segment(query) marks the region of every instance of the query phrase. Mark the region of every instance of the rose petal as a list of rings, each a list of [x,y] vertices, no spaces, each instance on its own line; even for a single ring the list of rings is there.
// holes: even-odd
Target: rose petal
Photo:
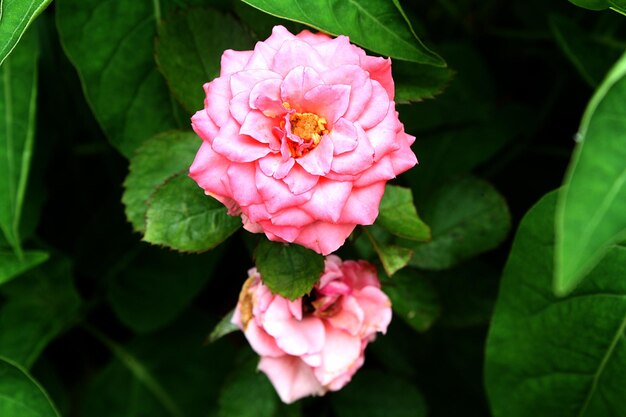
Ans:
[[[226,124],[229,119],[229,112],[225,111],[229,106],[229,102],[232,97],[229,84],[228,78],[223,78],[219,77],[203,86],[206,94],[205,106],[207,113],[216,125],[221,127]]]
[[[322,385],[326,385],[341,374],[348,372],[354,363],[358,360],[361,353],[361,339],[346,332],[335,328],[328,324],[326,326],[326,338],[322,353],[322,366],[315,369],[315,375]]]
[[[268,334],[262,329],[252,320],[251,320],[244,332],[246,338],[255,352],[262,356],[279,357],[285,354],[277,345],[273,337]]]
[[[270,68],[284,76],[295,67],[302,66],[313,68],[319,72],[324,70],[323,61],[315,49],[307,43],[299,39],[295,38],[290,40],[285,40],[275,54]]]
[[[287,73],[280,86],[280,95],[283,102],[287,102],[290,106],[298,111],[304,111],[301,105],[305,93],[313,88],[324,84],[324,82],[316,70],[310,67],[298,66]]]
[[[326,34],[321,32],[313,33],[305,29],[295,36],[302,40],[310,44],[310,45],[314,45],[321,42],[324,42],[332,38]]]
[[[245,135],[239,135],[239,126],[233,121],[229,121],[227,125],[222,128],[219,133],[214,139],[212,145],[213,150],[218,153],[235,162],[249,162],[254,161],[266,155],[271,151],[267,144],[263,144]]]
[[[318,221],[301,229],[300,233],[297,238],[292,241],[313,250],[323,255],[327,255],[333,252],[343,245],[346,239],[357,225],[353,224],[335,224]]]
[[[352,190],[352,184],[349,182],[339,182],[331,181],[321,178],[313,191],[313,196],[301,207],[305,210],[312,216],[320,220],[330,222],[337,222]]]
[[[226,172],[230,165],[230,161],[221,155],[214,152],[209,143],[203,142],[190,168],[189,174],[198,184],[202,188],[210,194],[230,197],[231,193],[230,186],[227,180]]]
[[[370,73],[371,79],[379,82],[383,87],[386,90],[389,100],[393,100],[395,91],[394,82],[392,77],[391,64],[391,60],[383,58],[363,55],[361,59],[361,66]]]
[[[192,127],[197,134],[206,142],[211,143],[213,139],[219,132],[219,128],[208,115],[205,109],[201,109],[193,115],[191,119],[192,123]]]
[[[259,363],[258,369],[265,373],[271,381],[279,396],[283,402],[289,404],[301,398],[312,395],[323,395],[325,390],[319,383],[310,367],[304,363],[301,359],[291,356],[285,356],[278,358],[262,357]]]
[[[254,48],[253,52],[248,61],[244,69],[247,70],[270,69],[276,50],[270,46],[265,42],[257,42]]]
[[[292,194],[284,182],[265,175],[259,167],[256,172],[254,183],[262,197],[267,208],[270,213],[275,213],[280,210],[287,208],[301,205],[311,198],[312,192],[309,192],[298,195]]]
[[[255,164],[250,163],[246,164],[239,164],[231,164],[226,172],[232,193],[232,197],[242,206],[247,206],[251,204],[258,204],[264,202],[254,183],[256,170]]]
[[[239,133],[243,135],[247,135],[262,143],[268,144],[272,144],[277,147],[281,146],[271,130],[278,125],[277,120],[266,116],[259,111],[253,110],[247,114],[241,127]]]
[[[354,223],[364,225],[370,225],[374,223],[379,213],[378,209],[385,189],[385,182],[381,181],[362,188],[353,188],[349,198],[346,203],[340,216],[339,221],[343,223]]]
[[[344,118],[340,118],[334,123],[332,131],[328,134],[332,140],[333,144],[333,149],[334,155],[337,155],[354,150],[356,148],[358,141],[358,135],[353,123]]]
[[[320,177],[317,175],[311,175],[299,165],[295,165],[283,179],[283,180],[288,186],[290,190],[293,194],[298,195],[308,191],[312,189],[318,182]]]
[[[351,88],[349,105],[343,117],[349,120],[356,120],[363,112],[371,100],[373,86],[368,73],[360,67],[356,65],[342,65],[325,72],[321,75],[325,83],[333,85],[338,84],[349,85]]]
[[[301,166],[307,172],[312,175],[322,176],[329,172],[330,170],[333,159],[333,152],[334,146],[332,140],[328,135],[324,135],[316,147],[305,155],[296,159],[297,164]]]
[[[306,92],[301,103],[302,110],[308,112],[313,113],[325,118],[332,125],[341,117],[345,114],[349,104],[351,87],[346,85],[319,85]]]
[[[227,49],[221,56],[220,73],[220,78],[230,74],[243,70],[248,61],[252,55],[252,51],[236,51],[231,49]]]
[[[311,223],[316,220],[311,216],[299,208],[294,207],[282,210],[272,216],[271,221],[273,225],[280,226],[293,226],[299,228],[301,228]]]
[[[354,183],[354,186],[359,188],[368,186],[376,182],[385,182],[396,177],[396,172],[389,156],[386,156],[379,160],[369,169],[362,173]]]
[[[230,76],[230,89],[233,96],[245,91],[250,92],[257,83],[268,80],[275,79],[280,80],[282,77],[278,74],[270,70],[256,69],[254,70],[246,70],[240,71]]]
[[[363,326],[361,330],[361,338],[378,332],[386,333],[387,328],[392,318],[392,314],[391,303],[389,299],[380,289],[373,286],[367,286],[363,288],[355,291],[354,296],[358,303],[364,313]]]
[[[349,65],[358,65],[360,60],[360,55],[356,52],[356,48],[350,44],[348,37],[341,35],[333,39],[329,39],[325,41],[315,43],[313,46],[322,58],[324,63],[327,67],[332,68]]]
[[[332,171],[341,175],[356,175],[371,167],[374,162],[374,156],[375,152],[369,141],[368,137],[358,123],[354,126],[358,138],[356,148],[351,151],[335,156],[332,161],[331,168]]]
[[[367,104],[362,110],[357,119],[361,126],[366,130],[376,126],[383,121],[389,112],[393,112],[395,106],[391,103],[386,91],[384,89],[378,81],[371,81],[371,85],[372,87],[370,99]]]
[[[341,307],[337,313],[327,318],[326,321],[331,324],[334,328],[346,331],[351,335],[361,337],[361,332],[365,318],[365,314],[359,303],[353,296],[345,296],[341,298]],[[372,307],[369,304],[368,307]]]

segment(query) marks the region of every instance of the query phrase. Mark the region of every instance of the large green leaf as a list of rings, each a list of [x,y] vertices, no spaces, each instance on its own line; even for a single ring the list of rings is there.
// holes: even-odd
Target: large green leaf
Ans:
[[[393,244],[393,237],[378,225],[373,225],[363,229],[364,234],[369,242],[368,246],[362,241],[357,240],[356,245],[361,254],[365,254],[364,258],[369,258],[368,254],[370,246],[378,256],[387,275],[391,276],[401,269],[407,266],[413,254],[413,250]]]
[[[292,300],[307,294],[318,281],[324,269],[324,258],[320,255],[311,250],[295,244],[289,245],[262,239],[255,251],[255,257],[256,265],[261,276],[264,284],[268,286],[272,292]]]
[[[91,331],[111,349],[115,357],[88,385],[82,403],[81,417],[109,417],[113,416],[136,417],[204,417],[215,414],[210,411],[217,408],[217,399],[220,387],[231,368],[234,349],[222,341],[203,347],[206,328],[212,324],[202,313],[195,311],[186,315],[166,329],[148,336],[137,337],[128,344],[122,345],[111,340],[97,331]]]
[[[60,417],[60,415],[44,390],[27,372],[16,364],[12,362],[0,357],[0,415],[4,417]]]
[[[192,113],[202,108],[205,95],[202,86],[218,76],[220,71],[220,59],[223,52],[228,49],[241,50],[248,50],[253,48],[253,40],[237,20],[230,16],[210,9],[190,9],[183,12],[176,12],[165,19],[158,29],[158,36],[155,48],[157,62],[160,70],[165,77],[171,90],[187,111]]]
[[[414,250],[414,255],[409,264],[420,268],[437,270],[451,268],[460,262],[498,246],[506,237],[510,227],[510,216],[505,199],[488,182],[472,177],[467,177],[445,183],[431,194],[421,210],[422,219],[431,227],[432,241],[425,243],[419,243],[403,240],[400,244]]]
[[[24,34],[27,29],[38,15],[45,9],[52,0],[3,0],[0,4],[0,66],[4,64],[5,59],[10,55]]]
[[[43,262],[48,259],[48,253],[41,251],[28,251],[23,253],[23,258],[19,259],[13,252],[0,249],[0,285],[7,282],[17,276]]]
[[[223,204],[203,192],[193,180],[186,175],[182,174],[170,179],[164,184],[152,195],[146,215],[146,228],[144,240],[150,243],[163,245],[176,250],[188,252],[202,252],[213,248],[225,240],[241,226],[241,219],[237,216],[229,216]]]
[[[626,247],[613,247],[582,284],[568,296],[559,298],[554,295],[552,289],[554,236],[553,227],[556,193],[552,193],[545,197],[525,216],[518,230],[504,273],[487,343],[485,378],[494,417],[554,417],[626,416],[626,375],[623,371],[626,366]]]
[[[1,287],[2,293],[6,300],[0,307],[0,355],[9,358],[25,367],[31,367],[48,343],[52,340],[75,320],[78,314],[80,305],[80,299],[73,285],[70,262],[66,260],[53,260],[28,272],[22,277]]]
[[[554,288],[557,293],[564,294],[572,290],[607,252],[611,245],[626,238],[626,53],[612,69],[589,103],[582,120],[578,135],[579,139],[560,194],[556,217],[556,235]]]
[[[454,75],[454,71],[448,68],[435,67],[428,65],[423,65],[402,61],[397,61],[393,63],[392,69],[395,86],[395,99],[396,103],[409,103],[433,98],[442,92],[451,81]]]
[[[177,108],[157,67],[153,55],[156,28],[159,17],[158,1],[133,1],[129,2],[88,0],[58,0],[56,7],[58,29],[65,52],[77,69],[82,82],[85,95],[97,119],[113,145],[127,157],[148,138],[159,132],[177,127],[176,116]]]
[[[626,13],[626,1],[622,0],[570,0],[570,2],[578,6],[593,10],[603,10],[609,8],[613,9],[621,13]]]
[[[408,381],[399,377],[377,371],[366,370],[357,374],[352,382],[340,391],[332,394],[332,405],[337,417],[425,417],[427,414],[425,401],[417,388]]]
[[[331,1],[313,0],[306,1],[298,0],[287,2],[280,0],[242,0],[250,5],[273,15],[305,24],[333,35],[347,35],[355,43],[380,54],[404,60],[437,66],[445,66],[445,62],[436,54],[428,49],[417,37],[400,10],[389,0],[335,0]]]
[[[19,230],[21,213],[27,184],[34,138],[37,89],[37,67],[38,51],[37,32],[31,31],[26,34],[21,44],[13,53],[0,67],[0,136],[0,228],[9,244],[13,247],[17,255],[21,258],[21,242]]]
[[[428,226],[418,216],[413,200],[413,196],[410,189],[392,185],[387,185],[379,209],[379,214],[376,223],[395,235],[401,237],[412,240],[421,241],[428,241],[431,237],[431,232]]]
[[[122,322],[137,332],[148,332],[159,328],[174,320],[192,300],[210,279],[222,252],[218,250],[203,255],[186,255],[160,249],[142,244],[128,261],[109,277],[107,296],[111,306]]]
[[[148,207],[148,200],[155,190],[169,178],[188,169],[200,145],[200,139],[193,132],[169,131],[155,136],[146,141],[136,152],[131,159],[129,173],[124,183],[125,191],[122,198],[125,208],[126,215],[136,231],[145,232],[145,218]]]

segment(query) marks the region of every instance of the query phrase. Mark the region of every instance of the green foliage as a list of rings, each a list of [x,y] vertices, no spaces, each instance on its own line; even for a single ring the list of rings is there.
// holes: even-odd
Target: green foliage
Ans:
[[[309,249],[294,244],[290,245],[262,239],[255,251],[256,266],[262,278],[264,284],[268,286],[272,292],[292,300],[307,294],[318,281],[324,269],[324,261],[322,256]]]
[[[10,361],[0,357],[0,415],[8,417],[60,417],[60,415],[44,390],[26,371]]]
[[[14,0],[3,0],[0,4],[0,66],[2,66],[6,58],[9,56],[20,41],[28,28],[39,14],[48,6],[52,0],[30,0],[26,1]],[[25,43],[30,42],[25,39]]]
[[[80,298],[74,287],[71,271],[71,265],[67,259],[54,259],[36,268],[31,270],[18,279],[0,287],[1,293],[7,300],[0,305],[0,356],[10,359],[27,368],[31,367],[48,344],[52,340],[65,330],[77,320],[80,306]]]
[[[432,234],[432,241],[425,243],[419,243],[403,240],[401,244],[413,250],[414,254],[410,264],[420,268],[437,270],[450,268],[461,262],[498,246],[506,237],[510,227],[510,216],[505,199],[487,182],[471,177],[467,177],[446,183],[431,194],[421,210],[422,217],[431,228]]]
[[[23,253],[22,259],[19,259],[15,253],[11,251],[0,250],[0,285],[12,279],[33,267],[47,260],[49,256],[48,253],[41,251],[28,251]]]
[[[436,54],[428,49],[418,38],[405,17],[399,6],[385,0],[355,1],[357,0],[325,2],[320,0],[305,2],[301,0],[290,2],[285,2],[278,0],[243,0],[248,4],[272,15],[302,23],[333,35],[344,35],[349,36],[352,42],[378,53],[395,58],[425,64],[437,66],[445,66],[445,61]]]
[[[556,298],[552,291],[554,237],[553,232],[556,193],[551,193],[540,201],[524,218],[517,233],[504,274],[488,340],[485,373],[486,383],[494,417],[538,416],[594,416],[623,415],[626,411],[623,399],[625,380],[623,370],[626,363],[626,350],[623,341],[626,319],[626,250],[622,247],[612,247],[605,258],[579,287],[566,297]]]
[[[111,143],[124,155],[128,157],[146,140],[160,132],[178,127],[177,118],[177,109],[153,58],[153,45],[160,11],[156,7],[159,1],[107,2],[92,0],[59,0],[56,5],[58,29],[65,52],[77,69],[81,79],[85,95],[95,115]]]
[[[593,10],[603,10],[609,8],[613,9],[622,13],[626,13],[626,2],[623,0],[570,0],[570,2],[578,6]]]
[[[242,26],[234,18],[211,9],[189,9],[184,12],[178,12],[168,16],[158,28],[158,35],[155,48],[156,60],[160,70],[166,79],[171,90],[188,112],[192,113],[201,108],[205,96],[201,85],[210,81],[219,75],[221,54],[227,49],[247,50],[252,48],[253,42]]]
[[[571,291],[600,260],[614,243],[626,239],[626,136],[626,62],[625,54],[612,69],[589,103],[582,120],[578,135],[579,140],[567,173],[564,186],[560,195],[556,218],[556,234],[554,290],[559,294],[565,294]]]
[[[376,223],[395,235],[407,239],[418,241],[428,241],[431,237],[430,228],[419,218],[413,202],[413,197],[410,189],[392,185],[387,185],[379,209],[379,214]]]
[[[376,253],[382,264],[385,271],[388,276],[392,276],[397,271],[407,266],[413,254],[413,250],[392,244],[392,237],[378,226],[375,225],[363,230],[372,248]]]
[[[0,194],[0,229],[8,242],[13,248],[19,260],[23,260],[22,255],[20,232],[20,221],[25,195],[34,143],[37,88],[37,63],[39,50],[36,32],[30,31],[24,38],[22,43],[4,63],[0,64],[0,133]],[[0,25],[0,38],[4,44],[5,34],[17,18],[28,19],[34,11],[19,10],[23,7],[15,2],[9,2],[3,6],[8,9]],[[26,26],[15,28],[16,38],[12,41],[14,46]],[[0,62],[4,60],[9,51],[5,49],[0,56]]]
[[[396,84],[396,91],[395,102],[403,104],[420,101],[426,99],[432,99],[443,92],[454,76],[454,71],[448,68],[444,68],[425,65],[420,65],[402,61],[394,61],[392,67],[393,76]]]
[[[210,343],[214,342],[224,336],[231,333],[239,330],[238,326],[232,323],[232,320],[235,310],[233,309],[221,319],[209,335],[208,340]]]

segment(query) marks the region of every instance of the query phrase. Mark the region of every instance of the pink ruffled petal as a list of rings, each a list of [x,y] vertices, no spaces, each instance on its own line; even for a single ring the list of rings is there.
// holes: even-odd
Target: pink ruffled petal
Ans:
[[[289,243],[293,243],[299,234],[301,229],[298,227],[292,226],[277,226],[272,223],[273,218],[270,220],[261,222],[265,234],[270,240],[275,241]]]
[[[265,373],[271,381],[279,396],[283,402],[289,404],[301,398],[313,395],[323,395],[326,391],[319,383],[310,367],[303,362],[300,358],[286,355],[279,358],[262,357],[260,361],[258,369]]]
[[[327,318],[327,322],[333,327],[337,329],[343,330],[353,336],[359,336],[362,329],[365,318],[365,313],[355,298],[351,296],[345,296],[341,298],[341,308],[337,313]]]
[[[263,42],[272,48],[277,51],[281,47],[284,42],[288,40],[292,40],[297,37],[287,30],[283,25],[277,25],[273,27],[271,35]]]
[[[295,36],[311,45],[319,44],[317,43],[328,41],[326,40],[333,39],[329,36],[321,32],[313,33],[308,30],[304,30]]]
[[[300,233],[293,242],[302,245],[315,251],[323,255],[327,255],[333,252],[343,245],[346,239],[357,225],[351,224],[335,224],[322,222],[318,221],[301,229]]]
[[[305,94],[301,103],[302,111],[313,113],[325,118],[329,122],[332,127],[336,121],[346,113],[350,100],[350,91],[351,87],[346,85],[321,85],[311,89]]]
[[[275,226],[293,226],[299,228],[301,228],[315,221],[315,219],[301,209],[296,207],[286,209],[282,210],[272,216],[271,221]]]
[[[191,119],[192,123],[192,127],[197,134],[206,142],[211,143],[213,139],[219,132],[219,127],[209,118],[208,114],[205,109],[201,109],[193,115]]]
[[[335,84],[349,85],[351,89],[349,105],[343,117],[352,121],[356,120],[363,112],[370,102],[373,88],[369,75],[360,67],[356,65],[343,65],[325,72],[321,75],[326,84],[336,85]]]
[[[283,179],[283,180],[288,186],[290,190],[293,194],[298,195],[308,191],[312,189],[318,182],[320,177],[316,175],[311,175],[304,169],[300,165],[295,165]]]
[[[221,129],[219,133],[214,139],[212,145],[214,151],[235,162],[249,162],[254,161],[266,155],[271,151],[267,144],[263,144],[247,136],[239,134],[239,125],[232,121]]]
[[[333,149],[334,155],[339,155],[353,150],[356,148],[358,141],[358,135],[355,127],[352,122],[349,121],[344,118],[340,118],[335,123],[331,132],[328,134],[332,140],[333,144]]]
[[[343,279],[345,283],[355,290],[357,289],[361,289],[367,286],[371,286],[376,288],[380,288],[380,282],[378,279],[377,272],[375,266],[366,261],[355,261],[349,260],[344,262],[341,268],[343,273]]]
[[[332,68],[350,65],[358,65],[360,60],[360,56],[356,51],[357,48],[350,44],[348,36],[339,36],[338,37],[314,44],[314,48],[324,60],[324,63],[327,67]]]
[[[367,130],[381,123],[390,112],[393,113],[395,105],[393,104],[390,105],[390,100],[384,88],[376,81],[372,81],[371,84],[372,87],[370,99],[359,115],[357,120],[364,129]]]
[[[271,67],[276,50],[270,46],[265,42],[257,42],[254,48],[253,52],[248,61],[244,69],[246,70],[269,69]]]
[[[256,170],[255,184],[267,208],[270,213],[275,213],[286,208],[298,206],[306,202],[311,198],[312,192],[304,193],[299,195],[295,195],[292,193],[284,182],[265,175],[260,168]]]
[[[375,152],[369,141],[368,137],[360,126],[356,123],[355,128],[358,139],[357,145],[354,150],[335,156],[332,161],[331,170],[336,173],[341,174],[355,175],[359,174],[372,166],[374,162],[374,156]]]
[[[211,145],[206,142],[203,142],[190,168],[189,174],[191,178],[195,180],[201,188],[210,194],[229,197],[232,195],[229,184],[227,179],[226,172],[230,165],[230,161],[212,150]]]
[[[254,70],[246,70],[240,71],[230,76],[230,83],[229,83],[232,95],[232,97],[242,92],[250,92],[257,83],[272,79],[281,79],[282,77],[278,74],[269,70],[256,69]]]
[[[390,110],[379,124],[369,129],[365,129],[369,140],[375,151],[375,160],[377,161],[386,155],[399,149],[400,145],[396,139],[398,133],[402,127],[393,109],[394,104],[391,101],[390,106]]]
[[[359,187],[357,188],[365,187],[377,182],[385,182],[396,177],[396,173],[388,155],[379,160],[369,169],[362,173],[354,183],[354,187]]]
[[[286,110],[283,105],[280,95],[280,85],[282,81],[279,79],[269,79],[257,83],[250,92],[249,101],[249,107],[252,109],[259,109],[266,117],[278,117],[284,114]]]
[[[312,175],[318,176],[322,176],[330,171],[333,158],[333,152],[334,146],[332,140],[328,135],[324,135],[318,145],[312,151],[301,157],[296,159],[297,164],[301,166],[307,172]]]
[[[253,204],[258,204],[263,202],[262,198],[254,184],[256,169],[254,163],[240,164],[231,164],[226,173],[232,192],[232,196],[237,202],[238,200],[240,206],[247,206]]]
[[[261,328],[251,319],[244,333],[253,350],[261,356],[279,357],[285,354],[277,345],[274,339]]]
[[[207,113],[209,116],[217,126],[224,126],[230,118],[228,111],[224,111],[229,108],[229,102],[232,97],[229,84],[228,78],[223,78],[219,77],[203,86],[206,94],[205,106]]]
[[[315,369],[315,375],[322,385],[326,385],[339,376],[349,371],[361,355],[361,339],[346,332],[335,328],[328,324],[326,326],[326,340],[322,352],[322,366]]]
[[[313,191],[311,199],[301,206],[312,216],[320,220],[328,222],[337,222],[346,203],[350,195],[353,185],[349,182],[336,182],[327,180],[322,177]]]
[[[410,138],[414,137],[407,135],[403,132],[398,132],[398,141],[400,145],[399,149],[389,155],[392,164],[395,172],[399,174],[411,168],[417,164],[417,159],[415,155],[412,151],[409,145]]]
[[[247,135],[262,143],[268,144],[274,144],[274,146],[281,146],[271,130],[278,125],[277,120],[266,116],[258,110],[253,110],[247,114],[241,127],[239,133],[243,135]]]
[[[379,332],[386,333],[387,328],[392,318],[392,314],[391,303],[389,299],[380,289],[373,286],[367,286],[354,292],[354,296],[364,313],[363,327],[361,330],[361,337],[365,337]]]
[[[287,73],[280,87],[280,94],[282,101],[290,104],[290,106],[298,111],[303,111],[301,105],[305,93],[313,88],[324,84],[324,82],[316,70],[310,67],[298,66]]]
[[[248,113],[252,110],[249,106],[249,97],[248,92],[242,92],[235,96],[230,100],[228,109],[231,116],[239,125],[243,124]]]
[[[252,55],[252,51],[237,51],[229,49],[223,52],[221,57],[220,72],[220,77],[221,77],[243,70],[248,61]]]
[[[371,79],[378,81],[386,91],[390,100],[394,99],[395,88],[391,70],[391,60],[379,57],[375,57],[363,55],[361,62],[361,66],[370,73]]]
[[[362,188],[353,188],[352,192],[342,211],[339,221],[346,223],[354,223],[364,225],[370,225],[374,223],[379,213],[379,207],[385,188],[385,182],[381,181]]]
[[[284,41],[274,56],[272,64],[270,68],[284,76],[295,67],[300,66],[311,67],[319,72],[324,70],[323,61],[315,49],[314,49],[307,43],[296,38]]]
[[[274,177],[276,179],[283,179],[291,170],[295,163],[295,161],[292,157],[286,160],[283,160],[282,156],[278,154],[268,154],[267,156],[259,160],[259,166],[261,170],[266,176],[270,177]]]

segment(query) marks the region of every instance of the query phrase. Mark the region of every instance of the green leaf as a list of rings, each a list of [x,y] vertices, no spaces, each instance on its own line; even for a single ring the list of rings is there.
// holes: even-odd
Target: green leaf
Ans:
[[[219,76],[220,70],[220,59],[223,52],[228,49],[241,50],[247,50],[252,49],[254,42],[238,21],[232,17],[210,9],[188,9],[184,13],[178,12],[168,16],[158,29],[158,36],[155,48],[156,61],[170,88],[177,99],[182,103],[186,110],[192,113],[202,108],[205,96],[202,85]]]
[[[580,140],[577,145],[565,179],[565,184],[560,193],[556,216],[556,239],[554,288],[556,293],[565,294],[571,291],[600,260],[612,245],[626,238],[626,144],[626,53],[612,69],[589,103],[582,120],[578,135]]]
[[[570,2],[580,7],[586,8],[592,10],[603,10],[609,8],[613,9],[621,13],[626,13],[626,2],[623,0],[570,0]]]
[[[419,241],[427,241],[431,239],[431,235],[430,228],[420,219],[414,206],[412,193],[410,189],[392,185],[387,185],[379,209],[379,214],[376,223],[395,235],[407,239]]]
[[[472,177],[467,177],[446,183],[432,193],[428,200],[423,203],[422,217],[432,230],[432,241],[427,243],[419,243],[403,240],[398,243],[415,251],[410,264],[420,268],[437,270],[450,268],[465,260],[496,247],[506,238],[510,227],[510,216],[506,202],[493,186],[482,180]]]
[[[220,249],[203,255],[186,255],[160,249],[142,244],[134,254],[109,277],[107,297],[112,308],[122,322],[137,332],[144,333],[160,328],[174,320],[202,289],[210,279],[222,253]]]
[[[363,230],[374,250],[377,254],[388,276],[393,276],[395,272],[407,266],[413,254],[413,250],[398,246],[389,243],[390,236],[380,229],[375,226],[371,226]]]
[[[400,417],[425,417],[427,414],[425,401],[416,387],[406,380],[399,377],[377,371],[364,370],[357,374],[352,382],[340,391],[332,394],[331,401],[337,417],[385,417],[389,416]]]
[[[595,37],[571,20],[562,16],[550,16],[550,27],[561,49],[578,71],[582,77],[590,86],[595,87],[600,84],[605,75],[614,62],[618,59],[624,48],[607,42],[603,42],[599,37]]]
[[[23,253],[23,258],[20,260],[14,253],[0,249],[0,285],[5,283],[32,268],[42,263],[47,260],[49,256],[47,252],[39,251],[28,251]]]
[[[6,298],[6,302],[0,305],[0,356],[6,357],[28,368],[32,366],[48,343],[66,329],[78,316],[80,305],[80,298],[73,285],[70,262],[63,259],[54,259],[41,266],[28,272],[22,277],[1,287],[2,293]]]
[[[148,336],[137,337],[128,344],[122,345],[91,329],[92,333],[110,348],[115,358],[89,382],[83,398],[80,417],[109,417],[113,416],[136,417],[197,417],[211,415],[210,410],[216,407],[218,393],[227,373],[232,369],[233,348],[220,342],[206,346],[202,345],[203,338],[210,321],[200,312],[191,312],[168,328]]]
[[[623,400],[626,377],[623,370],[626,365],[626,346],[623,342],[626,325],[626,248],[615,246],[581,285],[568,296],[559,298],[554,295],[552,289],[554,237],[553,228],[556,193],[550,193],[531,209],[521,222],[504,273],[487,343],[485,379],[494,417],[519,417],[532,415],[538,417],[581,417],[626,415],[626,404]]]
[[[9,56],[20,41],[28,28],[39,14],[45,9],[52,0],[3,0],[0,4],[0,66],[2,66],[6,58]],[[35,32],[32,37],[37,37]]]
[[[186,175],[179,175],[170,179],[152,195],[146,215],[146,228],[144,240],[150,243],[164,245],[176,250],[188,252],[202,252],[213,248],[225,240],[242,226],[239,216],[229,216],[223,204],[203,192],[193,180]]]
[[[159,1],[105,2],[94,0],[59,0],[56,4],[57,25],[64,50],[78,71],[85,95],[98,121],[112,144],[127,157],[147,139],[160,132],[177,127],[177,108],[157,67],[153,57],[154,41],[159,12]]]
[[[238,365],[231,374],[222,388],[219,398],[219,417],[271,417],[275,416],[278,408],[278,398],[272,385],[266,376],[257,370],[258,357],[255,356]]]
[[[18,257],[22,259],[21,240],[19,231],[21,214],[27,184],[34,139],[37,90],[37,69],[38,51],[37,32],[28,32],[19,47],[15,49],[11,57],[0,66],[0,144],[0,203],[0,229]],[[14,15],[11,11],[2,21],[2,25]],[[12,2],[3,6],[21,7]]]
[[[212,331],[207,339],[210,344],[216,341],[226,335],[234,332],[240,330],[238,326],[232,323],[232,320],[235,310],[233,309],[221,319]]]
[[[308,1],[296,0],[289,2],[278,0],[242,0],[246,3],[272,15],[305,24],[332,35],[344,35],[349,36],[352,42],[380,54],[403,60],[442,67],[446,65],[444,60],[425,46],[417,37],[405,20],[403,15],[393,3],[386,0],[372,0],[365,2],[354,0],[342,1],[336,0],[332,1],[312,0]]]
[[[298,298],[308,293],[318,281],[324,270],[324,258],[315,252],[299,245],[278,243],[263,239],[256,248],[255,255],[256,266],[262,278],[264,284],[268,286],[273,293],[278,294],[291,300]]]
[[[401,61],[397,61],[392,64],[392,69],[395,86],[395,102],[402,104],[430,99],[441,93],[451,81],[454,75],[454,71],[448,68],[435,67],[427,65],[422,65]]]
[[[0,357],[0,414],[4,417],[61,417],[45,390],[23,369],[16,364],[12,362]]]
[[[391,278],[384,279],[383,284],[383,290],[391,299],[394,312],[399,315],[406,323],[419,332],[425,332],[432,326],[439,316],[441,312],[441,307],[437,292],[428,278],[424,273],[411,269],[405,269],[396,274]]]
[[[200,139],[193,132],[169,131],[155,136],[146,141],[136,152],[130,162],[129,173],[124,182],[125,191],[122,198],[125,208],[126,215],[136,231],[145,232],[145,218],[148,207],[147,202],[156,189],[169,178],[177,174],[188,170],[201,143]]]

